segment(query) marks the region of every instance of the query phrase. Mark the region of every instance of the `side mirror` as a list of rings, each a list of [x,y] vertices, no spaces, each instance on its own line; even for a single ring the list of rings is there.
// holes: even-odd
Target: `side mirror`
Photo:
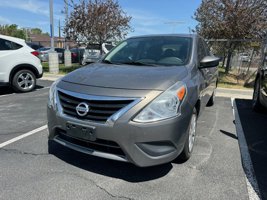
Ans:
[[[206,68],[217,67],[219,64],[220,58],[219,58],[212,56],[207,56],[203,58],[200,62],[200,67],[198,68]]]

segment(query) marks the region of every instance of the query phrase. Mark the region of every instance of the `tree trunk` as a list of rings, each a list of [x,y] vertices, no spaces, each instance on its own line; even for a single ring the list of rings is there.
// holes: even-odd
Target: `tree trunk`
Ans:
[[[224,51],[223,58],[222,67],[224,67],[226,58],[226,53]]]
[[[253,48],[253,51],[249,61],[249,63],[246,73],[247,75],[249,73],[252,62],[253,56],[254,58],[255,48]]]
[[[231,49],[231,47],[228,51],[227,56],[227,61],[226,66],[225,73],[228,74],[231,67],[231,63],[232,53],[233,53]]]

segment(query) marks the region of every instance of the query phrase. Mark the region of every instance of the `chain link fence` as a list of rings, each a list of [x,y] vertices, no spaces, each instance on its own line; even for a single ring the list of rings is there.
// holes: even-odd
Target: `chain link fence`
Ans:
[[[231,84],[237,84],[249,87],[253,85],[254,78],[258,68],[262,62],[262,48],[264,43],[263,40],[251,40],[237,39],[233,40],[221,39],[215,40],[206,40],[211,50],[214,55],[221,58],[221,62],[220,65],[221,69],[224,69],[226,73],[222,73],[219,75],[225,76],[221,77],[221,81],[227,83],[227,81]],[[226,78],[225,74],[229,74],[227,75],[228,80],[224,80]],[[229,69],[229,73],[228,72]]]

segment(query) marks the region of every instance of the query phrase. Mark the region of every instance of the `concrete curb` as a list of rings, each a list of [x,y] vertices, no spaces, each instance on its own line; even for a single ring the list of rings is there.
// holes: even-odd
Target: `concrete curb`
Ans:
[[[45,73],[44,72],[43,78],[42,76],[41,80],[46,80],[53,81],[57,80],[57,79],[62,77],[66,75],[53,74]]]

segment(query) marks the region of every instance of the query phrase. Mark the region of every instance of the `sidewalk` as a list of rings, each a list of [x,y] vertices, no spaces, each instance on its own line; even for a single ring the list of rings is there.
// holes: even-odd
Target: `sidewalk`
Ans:
[[[252,99],[253,91],[252,89],[237,89],[221,88],[217,88],[216,92],[216,96],[219,97],[240,98],[238,99]],[[53,81],[57,80],[57,79],[62,77],[65,75],[58,75],[46,73],[45,72],[41,80],[46,80]]]
[[[42,78],[41,79],[41,80],[45,80],[54,81],[58,79],[59,78],[63,77],[64,75],[55,74],[45,73],[44,73]]]
[[[216,92],[216,96],[219,97],[227,97],[231,98],[248,99],[252,99],[253,93],[253,89],[237,89],[221,88],[217,88]]]

